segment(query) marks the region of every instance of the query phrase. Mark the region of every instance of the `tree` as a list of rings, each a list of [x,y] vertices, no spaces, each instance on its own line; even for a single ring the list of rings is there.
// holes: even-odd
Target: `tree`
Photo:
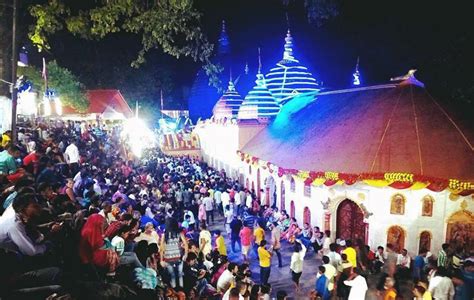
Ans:
[[[85,88],[78,80],[76,76],[67,69],[59,66],[54,60],[47,63],[48,79],[48,88],[54,90],[60,98],[63,105],[72,107],[73,108],[80,112],[86,111],[89,105],[89,101],[85,93]],[[19,76],[23,75],[28,80],[31,82],[35,90],[40,91],[42,95],[44,92],[44,84],[41,71],[34,67],[30,66],[27,67],[19,68],[18,71]]]
[[[132,66],[137,67],[145,62],[146,53],[151,49],[160,48],[166,53],[177,58],[184,56],[190,57],[196,61],[204,63],[204,69],[210,77],[210,83],[218,82],[219,67],[211,63],[210,58],[214,46],[208,42],[207,38],[200,28],[200,22],[201,14],[194,8],[192,0],[100,0],[90,4],[89,7],[68,6],[61,0],[51,0],[46,3],[30,6],[30,12],[35,20],[29,35],[31,41],[40,48],[49,48],[48,36],[64,29],[79,37],[87,39],[100,39],[112,33],[125,32],[141,35],[142,48],[138,53],[137,58],[132,62]]]

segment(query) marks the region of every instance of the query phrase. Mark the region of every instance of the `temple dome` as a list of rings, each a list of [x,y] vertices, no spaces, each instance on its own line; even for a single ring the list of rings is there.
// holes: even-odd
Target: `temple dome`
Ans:
[[[280,111],[280,106],[275,98],[267,88],[265,80],[264,75],[259,72],[257,76],[256,84],[246,97],[241,106],[238,115],[238,119],[260,119],[265,118],[267,119],[275,117]]]
[[[213,114],[215,119],[221,119],[228,118],[226,119],[236,118],[238,114],[240,108],[243,101],[241,96],[236,90],[233,82],[229,81],[228,87],[226,91],[217,102],[213,109]]]
[[[288,30],[285,42],[283,59],[273,68],[266,74],[266,85],[272,94],[280,104],[285,103],[298,94],[309,92],[319,91],[319,84],[308,69],[299,62],[293,55],[293,39],[289,30]]]

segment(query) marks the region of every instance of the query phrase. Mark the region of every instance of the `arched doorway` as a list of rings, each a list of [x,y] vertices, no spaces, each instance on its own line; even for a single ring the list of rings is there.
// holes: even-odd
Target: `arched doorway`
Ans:
[[[291,192],[295,192],[296,187],[296,183],[294,178],[291,175],[290,177],[290,190]]]
[[[462,210],[455,213],[448,219],[446,233],[446,242],[454,246],[454,248],[459,247],[463,247],[467,250],[471,250],[474,249],[474,214],[466,210]]]
[[[432,236],[430,232],[428,231],[422,231],[420,234],[419,247],[419,251],[423,249],[430,251],[431,249],[431,244]]]
[[[291,201],[290,206],[290,217],[293,218],[295,217],[295,206],[294,201]]]
[[[281,189],[280,206],[280,211],[285,210],[285,185],[283,179],[281,182]]]
[[[255,193],[256,191],[255,190],[255,186],[254,181],[252,181],[251,188],[251,192]]]
[[[389,228],[387,232],[387,244],[391,244],[393,246],[393,250],[398,253],[405,247],[405,239],[406,235],[404,229],[399,226],[395,225],[390,227]]]
[[[268,176],[265,182],[265,195],[266,195],[265,199],[266,201],[266,205],[273,207],[276,207],[276,184],[274,179],[272,176]]]
[[[251,190],[250,189],[249,179],[247,178],[245,182],[245,186],[247,190]]]
[[[307,223],[311,225],[311,213],[308,207],[305,207],[303,213],[303,224]]]
[[[260,200],[261,198],[261,191],[260,174],[260,169],[257,169],[257,192],[256,190],[257,199]]]
[[[354,202],[348,199],[346,199],[340,203],[337,210],[336,229],[336,237],[342,239],[346,240],[350,239],[354,242],[359,239],[365,242],[366,240],[366,225],[364,222],[364,216],[363,212],[358,205]]]

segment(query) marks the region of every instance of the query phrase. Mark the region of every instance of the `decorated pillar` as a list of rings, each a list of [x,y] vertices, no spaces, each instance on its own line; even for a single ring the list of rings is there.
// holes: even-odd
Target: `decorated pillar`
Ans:
[[[329,210],[326,210],[324,214],[324,230],[327,231],[325,230],[331,231],[330,220],[331,222],[331,214]]]

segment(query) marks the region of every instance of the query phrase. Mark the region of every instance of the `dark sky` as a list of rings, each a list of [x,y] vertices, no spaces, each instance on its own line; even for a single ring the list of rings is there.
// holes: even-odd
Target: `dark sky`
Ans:
[[[215,42],[219,35],[221,19],[226,19],[233,52],[242,61],[248,60],[252,69],[256,69],[257,47],[262,49],[264,70],[269,70],[282,56],[284,38],[287,26],[284,13],[288,13],[295,44],[295,54],[313,73],[318,80],[323,81],[327,87],[344,87],[350,84],[356,60],[360,56],[360,68],[365,84],[385,83],[392,77],[404,74],[411,68],[418,67],[417,77],[426,83],[428,88],[441,97],[448,97],[457,86],[474,86],[473,60],[474,46],[472,18],[466,2],[451,3],[438,1],[382,1],[378,0],[342,1],[340,15],[318,28],[308,22],[302,0],[291,1],[287,7],[279,0],[197,0],[196,5],[203,14],[203,26],[211,42]],[[53,38],[52,57],[78,75],[88,88],[105,87],[123,89],[131,89],[130,77],[139,82],[148,82],[147,73],[164,69],[172,82],[172,91],[167,91],[175,102],[185,103],[186,93],[199,66],[189,59],[176,60],[160,53],[160,50],[149,52],[147,64],[140,70],[130,72],[129,66],[140,46],[139,38],[126,34],[117,34],[98,42],[86,42],[61,33]],[[150,90],[151,97],[157,97],[157,91]]]

